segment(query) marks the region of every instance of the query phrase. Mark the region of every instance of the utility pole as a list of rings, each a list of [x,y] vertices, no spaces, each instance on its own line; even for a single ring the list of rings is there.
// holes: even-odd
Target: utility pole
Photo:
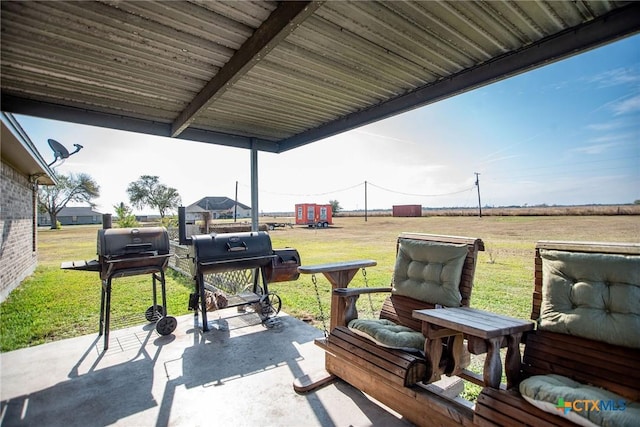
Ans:
[[[367,222],[367,181],[365,181],[364,184],[364,195],[365,213],[365,222]]]
[[[479,216],[481,219],[482,215],[481,202],[480,196],[480,192],[479,177],[480,173],[474,173],[476,176],[476,180],[475,184],[477,187],[478,198],[479,212]]]

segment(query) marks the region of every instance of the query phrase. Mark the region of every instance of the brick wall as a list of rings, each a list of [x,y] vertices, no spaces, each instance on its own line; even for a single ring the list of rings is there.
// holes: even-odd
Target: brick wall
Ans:
[[[2,162],[0,176],[0,227],[2,231],[0,239],[0,302],[4,301],[12,290],[19,286],[22,280],[34,272],[37,263],[37,253],[34,244],[35,233],[34,222],[33,194],[31,185],[27,177],[5,162]]]

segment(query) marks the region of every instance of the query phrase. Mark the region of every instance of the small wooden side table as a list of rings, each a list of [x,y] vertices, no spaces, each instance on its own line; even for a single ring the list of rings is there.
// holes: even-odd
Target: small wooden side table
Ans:
[[[487,344],[487,354],[484,365],[483,378],[486,387],[499,388],[502,375],[502,364],[500,358],[500,349],[504,336],[507,340],[507,350],[505,362],[505,368],[508,388],[517,383],[520,369],[521,359],[519,345],[523,333],[534,328],[535,323],[481,310],[465,307],[457,308],[442,308],[436,309],[414,310],[413,317],[422,320],[422,333],[426,336],[425,353],[432,363],[433,370],[437,372],[442,350],[441,338],[450,336],[465,335],[484,339]]]

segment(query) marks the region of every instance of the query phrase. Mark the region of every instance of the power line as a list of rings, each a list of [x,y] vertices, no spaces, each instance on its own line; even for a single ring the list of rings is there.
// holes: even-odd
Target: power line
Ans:
[[[472,190],[475,186],[474,186],[457,191],[448,193],[434,194],[421,194],[401,192],[396,190],[393,190],[382,187],[368,181],[368,184],[379,189],[392,193],[409,196],[424,197],[435,197],[446,196],[463,193]]]
[[[323,196],[336,193],[347,191],[364,185],[364,183],[359,183],[345,188],[319,193],[305,193],[307,194],[299,193],[287,193],[277,192],[266,190],[259,189],[259,192],[267,194],[284,196],[301,197],[308,197]],[[244,187],[249,188],[246,184],[240,184]]]

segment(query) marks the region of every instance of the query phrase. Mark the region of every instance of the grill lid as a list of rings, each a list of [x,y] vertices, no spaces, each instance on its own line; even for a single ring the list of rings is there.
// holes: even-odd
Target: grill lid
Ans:
[[[98,229],[97,248],[97,254],[101,257],[111,258],[116,257],[163,255],[169,254],[169,239],[167,231],[164,227],[147,227],[143,228]]]
[[[194,261],[193,272],[206,273],[228,271],[238,269],[261,267],[269,263],[274,256],[268,232],[257,232],[225,233],[192,236],[190,256]]]

